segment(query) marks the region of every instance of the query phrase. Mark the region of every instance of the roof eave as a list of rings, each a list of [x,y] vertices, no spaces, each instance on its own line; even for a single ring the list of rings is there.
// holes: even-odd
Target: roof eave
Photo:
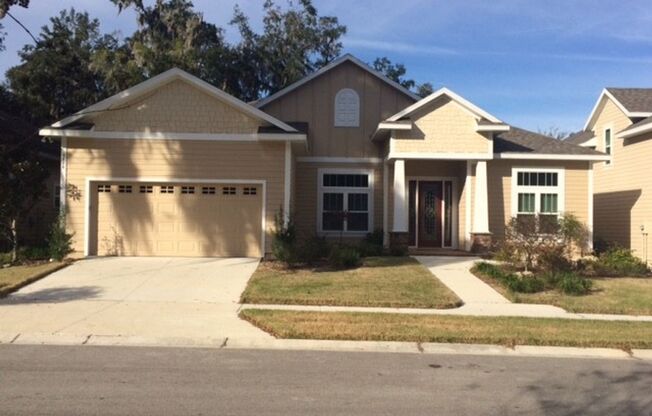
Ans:
[[[556,160],[579,161],[607,161],[611,159],[611,156],[598,154],[594,155],[582,154],[584,155],[568,154],[557,154],[535,153],[504,152],[503,152],[501,153],[494,153],[494,159],[509,159],[532,160]]]

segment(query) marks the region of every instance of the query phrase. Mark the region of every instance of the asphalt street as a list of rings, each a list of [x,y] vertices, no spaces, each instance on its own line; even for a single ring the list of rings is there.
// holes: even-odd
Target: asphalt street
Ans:
[[[0,414],[9,415],[371,415],[652,415],[652,362],[629,360],[609,360],[384,353],[248,350],[173,348],[1,345],[0,350]]]

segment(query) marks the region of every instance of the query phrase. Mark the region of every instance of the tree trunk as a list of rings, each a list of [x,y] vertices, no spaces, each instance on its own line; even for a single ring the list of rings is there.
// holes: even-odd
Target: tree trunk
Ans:
[[[15,263],[17,259],[17,247],[18,243],[17,238],[17,233],[16,220],[14,217],[11,221],[11,230],[10,228],[12,244],[11,257],[11,263]]]

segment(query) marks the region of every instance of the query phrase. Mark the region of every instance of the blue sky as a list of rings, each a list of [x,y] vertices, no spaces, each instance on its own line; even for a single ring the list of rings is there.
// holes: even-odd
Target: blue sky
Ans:
[[[320,14],[335,14],[349,29],[343,40],[344,50],[368,62],[381,55],[406,65],[409,77],[421,82],[430,81],[435,87],[446,86],[505,121],[532,130],[556,127],[566,131],[580,130],[601,89],[606,86],[652,87],[652,9],[647,1],[573,0],[550,1],[486,0],[433,1],[429,0],[380,0],[362,1],[340,0],[314,0]],[[136,27],[131,12],[119,13],[109,0],[72,0],[44,1],[32,0],[33,6],[26,10],[15,8],[11,12],[36,34],[58,10],[72,6],[100,19],[103,32],[119,31],[128,36]],[[227,28],[227,38],[234,39],[238,36],[228,25],[236,2],[251,17],[254,27],[260,27],[262,0],[194,0],[195,8],[204,13],[204,19]],[[5,51],[0,53],[0,73],[20,62],[16,52],[31,39],[8,18],[3,20],[7,34]]]

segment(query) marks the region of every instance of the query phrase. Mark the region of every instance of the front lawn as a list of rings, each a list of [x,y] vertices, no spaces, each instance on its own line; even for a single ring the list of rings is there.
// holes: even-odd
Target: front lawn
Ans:
[[[12,267],[0,268],[0,297],[6,296],[8,294],[65,266],[67,263],[57,262],[49,262],[45,263],[13,266]]]
[[[558,306],[570,312],[585,313],[619,314],[636,315],[652,315],[652,278],[631,278],[627,277],[613,278],[591,278],[593,285],[588,294],[576,296],[564,294],[557,290],[547,290],[536,293],[517,293],[509,290],[502,283],[488,275],[480,272],[475,267],[472,272],[514,303],[549,304]]]
[[[460,299],[437,279],[421,264],[409,257],[369,257],[364,259],[362,266],[349,270],[333,270],[314,268],[287,269],[275,262],[262,262],[250,280],[241,298],[241,303],[349,306],[434,308],[453,308],[461,305]]]
[[[431,342],[496,344],[509,346],[520,345],[536,345],[621,348],[625,350],[652,347],[652,323],[529,318],[511,317],[487,317],[369,313],[323,312],[308,312],[246,309],[239,316],[278,338],[301,339]]]

